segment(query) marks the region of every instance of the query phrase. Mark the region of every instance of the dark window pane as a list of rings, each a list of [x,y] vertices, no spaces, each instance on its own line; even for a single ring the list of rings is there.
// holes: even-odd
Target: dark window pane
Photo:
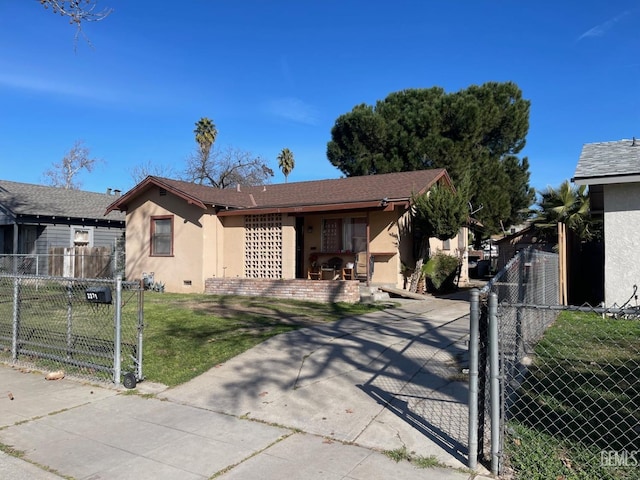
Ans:
[[[325,219],[323,223],[323,241],[322,250],[328,252],[337,252],[341,250],[342,246],[341,237],[342,223],[342,219]]]

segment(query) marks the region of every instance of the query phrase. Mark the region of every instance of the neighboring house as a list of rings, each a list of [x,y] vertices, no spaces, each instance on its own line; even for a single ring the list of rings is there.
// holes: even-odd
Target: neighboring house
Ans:
[[[124,236],[125,222],[125,215],[120,212],[111,212],[105,216],[105,210],[119,193],[109,191],[105,194],[0,180],[0,256],[5,260],[4,265],[10,264],[9,258],[19,255],[41,256],[42,260],[38,273],[46,275],[49,271],[47,257],[55,247],[72,247],[76,246],[95,247],[113,247],[116,241]],[[30,262],[31,269],[25,273],[37,273],[33,270],[35,264]]]
[[[126,272],[128,278],[152,277],[154,281],[163,283],[168,292],[203,292],[207,278],[276,279],[343,278],[341,268],[354,263],[357,277],[374,285],[405,286],[405,266],[414,266],[414,248],[409,209],[412,195],[425,192],[438,182],[451,186],[451,181],[445,169],[427,170],[325,180],[222,189],[159,177],[150,176],[115,201],[105,212],[125,211],[127,227],[126,244],[127,257]],[[467,233],[465,227],[460,236],[445,242],[432,240],[432,250],[441,249],[453,254],[467,252]],[[325,277],[324,273],[311,277],[313,265],[324,265],[335,270]]]
[[[494,240],[493,243],[497,248],[497,270],[499,271],[505,267],[507,263],[521,251],[530,247],[534,249],[553,253],[556,242],[551,242],[545,239],[533,225],[529,225],[518,230],[516,229],[511,233],[501,238]]]
[[[622,305],[629,301],[635,306],[634,285],[640,286],[640,264],[637,260],[640,232],[640,143],[634,139],[630,140],[584,144],[572,181],[579,185],[588,185],[589,189],[591,213],[597,215],[603,215],[604,223],[604,301],[607,306]]]

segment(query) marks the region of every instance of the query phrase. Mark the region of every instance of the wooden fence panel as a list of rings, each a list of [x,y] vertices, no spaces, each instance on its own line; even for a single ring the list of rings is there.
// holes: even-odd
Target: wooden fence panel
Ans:
[[[81,246],[79,247],[51,247],[49,251],[49,266],[48,271],[50,276],[57,276],[79,278],[113,278],[112,263],[112,248],[108,246],[94,247]]]

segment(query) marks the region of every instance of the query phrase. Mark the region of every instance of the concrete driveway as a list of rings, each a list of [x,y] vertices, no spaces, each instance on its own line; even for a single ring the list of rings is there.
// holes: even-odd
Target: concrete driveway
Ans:
[[[187,383],[160,393],[161,398],[239,417],[256,420],[379,450],[392,450],[404,447],[418,455],[433,456],[446,465],[463,468],[467,465],[468,385],[460,370],[466,361],[469,305],[466,301],[429,298],[429,300],[404,302],[402,307],[353,318],[347,318],[330,325],[309,328],[274,337],[245,353]]]

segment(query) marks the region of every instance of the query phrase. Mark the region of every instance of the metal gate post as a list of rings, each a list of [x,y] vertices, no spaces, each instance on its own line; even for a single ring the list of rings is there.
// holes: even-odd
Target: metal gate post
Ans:
[[[500,403],[499,384],[500,375],[499,366],[498,322],[497,315],[497,294],[491,293],[488,300],[489,330],[490,383],[491,419],[491,471],[493,475],[498,475],[499,468],[500,442],[500,413],[501,407]]]
[[[480,315],[479,298],[479,290],[474,288],[470,293],[470,326],[469,349],[469,401],[468,442],[469,446],[468,455],[468,468],[473,469],[477,468],[478,448],[478,375],[479,353],[479,319]]]
[[[142,280],[140,282],[138,294],[138,319],[137,342],[137,357],[136,361],[137,371],[137,380],[142,381],[144,377],[143,376],[142,364],[143,360],[143,340],[144,318],[144,288]]]
[[[116,385],[120,385],[121,371],[121,334],[122,310],[122,277],[118,276],[116,280],[115,305],[115,311],[114,318],[115,328],[114,351],[114,378],[113,380]]]

